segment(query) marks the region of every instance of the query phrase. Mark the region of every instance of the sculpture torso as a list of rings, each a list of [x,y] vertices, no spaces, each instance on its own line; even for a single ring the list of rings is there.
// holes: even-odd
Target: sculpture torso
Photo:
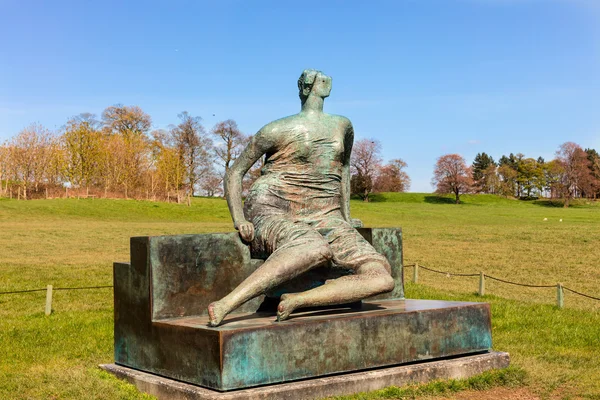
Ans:
[[[265,164],[261,172],[261,176],[252,186],[246,202],[246,210],[249,220],[278,211],[287,213],[290,218],[307,219],[313,220],[334,215],[341,218],[341,186],[343,163],[346,148],[345,133],[350,121],[343,117],[321,113],[301,113],[269,123],[261,131],[273,139],[274,145],[266,155]]]

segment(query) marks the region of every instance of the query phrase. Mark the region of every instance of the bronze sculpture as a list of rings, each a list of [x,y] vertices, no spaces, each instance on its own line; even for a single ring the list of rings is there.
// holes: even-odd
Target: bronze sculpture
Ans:
[[[299,93],[302,105],[300,113],[274,121],[262,127],[226,174],[225,193],[234,224],[243,239],[269,256],[264,263],[228,295],[208,306],[211,327],[219,325],[225,316],[245,302],[278,286],[313,268],[328,263],[351,270],[354,274],[327,281],[324,285],[303,292],[282,294],[277,311],[277,320],[286,320],[295,309],[313,306],[322,306],[351,303],[378,294],[392,291],[394,287],[390,266],[385,257],[377,252],[353,227],[349,209],[350,185],[350,157],[354,134],[352,125],[347,118],[323,113],[324,99],[329,96],[331,89],[331,78],[316,70],[304,70],[298,81]],[[262,155],[266,156],[261,176],[252,186],[244,205],[242,205],[242,177]]]

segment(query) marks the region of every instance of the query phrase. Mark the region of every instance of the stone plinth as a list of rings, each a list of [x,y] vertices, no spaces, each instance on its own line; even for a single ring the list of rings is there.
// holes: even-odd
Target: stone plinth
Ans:
[[[220,327],[207,327],[208,316],[192,316],[155,321],[152,325],[153,336],[144,343],[139,343],[135,348],[119,352],[118,364],[222,391],[373,368],[484,351],[488,351],[492,346],[491,337],[489,305],[481,303],[443,302],[430,300],[383,300],[363,303],[362,310],[341,309],[304,312],[296,314],[288,321],[276,322],[274,314],[239,314],[230,316]]]
[[[321,399],[325,397],[347,395],[381,389],[392,386],[402,386],[407,384],[428,382],[433,380],[456,379],[464,379],[492,369],[507,368],[510,362],[508,353],[490,352],[488,353],[459,357],[450,359],[415,363],[409,365],[392,367],[312,379],[227,392],[219,392],[113,364],[101,365],[101,368],[133,384],[141,391],[155,396],[160,400],[303,400]]]

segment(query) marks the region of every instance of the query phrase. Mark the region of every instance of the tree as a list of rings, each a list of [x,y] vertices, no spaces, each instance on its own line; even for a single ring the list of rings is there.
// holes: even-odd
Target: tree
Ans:
[[[497,193],[507,197],[515,195],[516,180],[517,176],[517,171],[508,164],[504,163],[499,166],[497,170],[498,174],[498,189]]]
[[[127,199],[130,191],[134,189],[141,183],[149,165],[149,140],[147,135],[152,123],[151,117],[137,106],[130,106],[116,105],[106,108],[102,114],[103,128],[105,135],[110,137],[106,143],[108,153],[104,153],[105,170],[107,165],[112,172],[111,183],[122,185]]]
[[[594,149],[589,148],[585,150],[588,157],[591,179],[591,187],[592,189],[589,197],[593,197],[595,200],[600,194],[600,154]]]
[[[200,182],[200,187],[203,192],[205,196],[213,197],[215,196],[219,196],[223,194],[223,176],[219,174],[216,171],[212,170],[206,173],[203,177]]]
[[[561,186],[564,173],[564,169],[562,163],[555,159],[545,164],[545,181],[546,185],[545,189],[550,192],[550,198],[556,198],[561,197],[563,190]]]
[[[214,151],[221,164],[225,169],[226,172],[232,163],[239,155],[248,141],[248,139],[239,129],[236,122],[229,118],[228,120],[219,122],[212,128],[211,133],[219,139],[219,143],[214,147]]]
[[[51,140],[51,133],[47,129],[40,125],[33,124],[24,129],[15,137],[9,142],[9,158],[13,168],[14,179],[19,182],[22,189],[24,199],[28,199],[28,190],[33,187],[37,193],[39,184],[43,182],[48,164],[50,153],[49,149]]]
[[[487,165],[489,166],[482,171],[480,180],[476,183],[476,187],[480,192],[494,194],[498,193],[499,189],[500,181],[498,174],[498,168],[495,163]]]
[[[206,135],[205,129],[200,122],[201,117],[192,117],[187,112],[183,112],[177,116],[181,119],[180,124],[172,128],[171,132],[175,145],[179,152],[184,168],[186,187],[188,197],[194,194],[195,187],[202,175],[207,174],[212,167],[212,157],[210,157],[209,151],[212,147],[212,142]]]
[[[46,188],[62,186],[65,176],[66,154],[62,138],[57,136],[52,136],[49,143],[48,150],[48,164],[46,170],[46,176],[45,178]]]
[[[92,114],[82,114],[79,116],[75,117],[68,121],[63,136],[63,140],[65,147],[65,151],[66,163],[65,167],[67,177],[71,184],[78,187],[86,186],[86,194],[89,194],[89,187],[98,177],[101,149],[101,133],[99,129],[99,124]]]
[[[381,145],[378,141],[371,139],[363,139],[356,142],[353,147],[350,164],[352,177],[351,178],[351,193],[360,195],[364,202],[369,202],[369,195],[372,191],[376,176],[382,162],[380,154],[381,152]]]
[[[489,167],[493,165],[494,167],[496,164],[492,157],[483,152],[477,154],[472,165],[473,177],[474,182],[476,190],[483,193],[490,193],[484,182],[490,178],[485,175],[485,171],[490,172]]]
[[[9,159],[9,148],[5,143],[0,146],[0,197],[5,197],[8,186],[8,181]]]
[[[378,171],[373,190],[377,192],[406,192],[410,186],[410,178],[404,170],[408,165],[401,159],[394,159],[387,164],[381,167]]]
[[[558,187],[565,201],[564,206],[566,209],[569,205],[570,199],[576,196],[579,191],[587,189],[591,180],[591,176],[589,164],[588,155],[578,144],[571,142],[565,142],[559,148],[556,153],[557,161],[561,164],[563,171]]]
[[[105,109],[102,114],[102,120],[104,125],[104,129],[110,133],[126,136],[134,135],[141,136],[148,133],[152,125],[152,118],[147,114],[138,106],[126,106],[118,104],[120,105],[110,106]]]
[[[541,192],[545,185],[544,165],[543,160],[541,164],[539,159],[537,160],[531,158],[523,158],[519,160],[516,180],[521,189],[521,193],[526,192],[526,197],[532,197],[532,192],[536,191]]]
[[[434,176],[431,183],[436,187],[436,193],[443,194],[453,193],[455,196],[456,204],[460,204],[460,195],[471,191],[473,186],[472,171],[467,165],[463,157],[458,154],[448,154],[438,158],[434,170]]]
[[[185,177],[185,170],[184,159],[180,155],[179,149],[173,142],[173,137],[168,133],[162,130],[158,130],[151,133],[153,137],[152,144],[152,163],[156,178],[151,174],[151,187],[153,199],[155,196],[155,188],[160,188],[167,199],[170,199],[170,194],[172,191],[176,192],[178,203],[180,200],[180,196],[179,192],[183,185]]]

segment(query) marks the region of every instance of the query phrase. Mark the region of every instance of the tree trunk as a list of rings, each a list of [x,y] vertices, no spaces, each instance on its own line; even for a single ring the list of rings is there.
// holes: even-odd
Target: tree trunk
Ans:
[[[456,204],[460,204],[459,196],[460,197],[459,191],[455,191],[455,202]]]

